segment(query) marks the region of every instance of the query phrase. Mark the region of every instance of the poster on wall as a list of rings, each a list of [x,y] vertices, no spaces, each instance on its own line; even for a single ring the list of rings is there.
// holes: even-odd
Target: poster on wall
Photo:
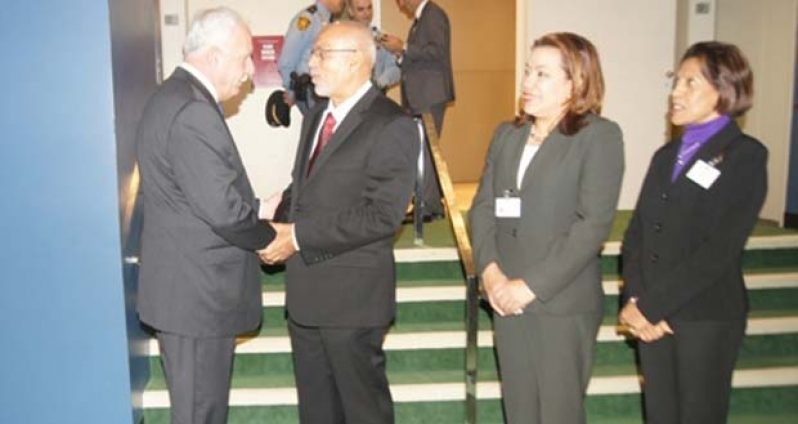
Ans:
[[[280,35],[278,36],[253,36],[253,53],[254,71],[253,82],[255,87],[269,87],[282,86],[282,80],[278,71],[277,62],[282,49],[284,36]]]

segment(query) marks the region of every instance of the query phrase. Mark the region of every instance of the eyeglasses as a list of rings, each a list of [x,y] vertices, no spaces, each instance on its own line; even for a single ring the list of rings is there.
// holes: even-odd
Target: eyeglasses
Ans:
[[[357,49],[351,48],[346,49],[342,48],[338,49],[330,48],[331,49],[319,48],[312,48],[310,56],[312,57],[317,56],[321,61],[325,61],[331,53],[346,52],[352,53],[358,51]]]

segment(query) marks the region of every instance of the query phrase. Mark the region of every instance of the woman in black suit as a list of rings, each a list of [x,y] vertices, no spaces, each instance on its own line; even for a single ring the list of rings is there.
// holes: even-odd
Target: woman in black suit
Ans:
[[[760,142],[742,132],[734,120],[751,107],[753,76],[746,59],[735,45],[716,42],[702,42],[691,46],[682,58],[671,95],[671,123],[684,128],[683,134],[657,151],[652,160],[623,243],[624,304],[619,318],[640,341],[638,347],[644,382],[645,413],[648,423],[724,423],[727,416],[732,374],[746,328],[747,298],[741,267],[741,259],[745,243],[756,221],[766,193],[766,170],[767,150]]]

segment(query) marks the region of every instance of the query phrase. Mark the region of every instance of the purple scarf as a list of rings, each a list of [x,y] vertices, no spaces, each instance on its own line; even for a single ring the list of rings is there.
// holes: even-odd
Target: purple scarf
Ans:
[[[699,124],[688,124],[683,135],[672,174],[671,181],[675,181],[687,164],[707,141],[729,123],[731,119],[728,115],[722,115],[717,118],[705,123]]]

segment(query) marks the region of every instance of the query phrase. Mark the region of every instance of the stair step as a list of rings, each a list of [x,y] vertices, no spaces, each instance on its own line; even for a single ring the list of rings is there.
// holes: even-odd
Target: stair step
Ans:
[[[465,400],[465,383],[449,382],[447,383],[410,384],[391,384],[391,392],[396,403]],[[780,387],[798,386],[798,366],[781,367],[735,370],[733,377],[733,388]],[[232,388],[230,394],[230,406],[240,406],[296,405],[297,401],[295,387],[278,387],[272,388],[259,387],[255,388]],[[588,390],[588,395],[606,395],[640,393],[639,377],[635,375],[592,377]],[[142,402],[144,408],[165,408],[169,406],[169,399],[167,390],[160,389],[144,391]],[[477,385],[477,398],[482,399],[500,399],[500,387],[498,381],[480,381]]]
[[[386,336],[384,347],[385,351],[400,350],[411,350],[464,348],[466,338],[464,330],[457,331],[426,331],[403,333],[392,331]],[[774,335],[798,333],[798,316],[758,318],[749,319],[746,334],[750,336],[757,335]],[[240,338],[236,350],[236,354],[281,353],[290,352],[290,341],[287,335],[281,336],[262,336],[247,338]],[[617,334],[617,327],[613,325],[601,325],[597,338],[597,342],[621,342],[626,340],[625,336]],[[480,330],[478,334],[478,347],[493,347],[493,330]],[[159,351],[157,339],[151,338],[149,344],[148,352],[149,356],[159,356]]]
[[[729,424],[795,424],[798,420],[798,386],[791,387],[759,388],[738,388],[733,390],[731,395]],[[642,418],[640,394],[591,396],[586,399],[585,405],[589,424],[644,424]],[[396,403],[395,408],[396,423],[404,424],[443,424],[464,422],[464,401],[455,401],[436,401],[405,403]],[[296,424],[298,420],[296,405],[276,405],[274,406],[238,406],[230,409],[229,424],[267,423],[272,424]],[[503,424],[500,399],[480,399],[477,404],[478,420],[479,424]],[[158,408],[145,410],[145,424],[169,424],[168,409]]]
[[[400,284],[397,288],[397,302],[427,302],[442,301],[465,300],[465,288],[463,280],[454,280],[447,284],[439,285],[442,281],[437,280],[433,281],[423,281],[421,286],[412,286],[408,287]],[[748,290],[781,289],[792,288],[798,288],[798,272],[781,273],[745,274],[746,286]],[[262,296],[263,305],[271,307],[284,306],[285,298],[285,292],[280,290],[265,291]],[[602,288],[607,296],[618,296],[622,283],[619,279],[604,279]]]

